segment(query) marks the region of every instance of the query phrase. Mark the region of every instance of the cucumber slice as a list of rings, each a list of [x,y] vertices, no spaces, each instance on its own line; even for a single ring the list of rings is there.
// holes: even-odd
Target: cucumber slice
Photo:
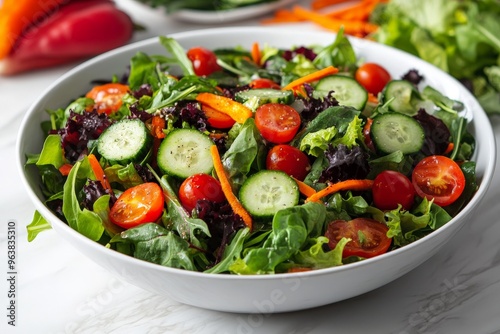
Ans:
[[[210,147],[214,144],[210,138],[197,130],[193,129],[176,129],[169,133],[161,143],[158,150],[157,160],[158,166],[164,174],[185,178],[195,174],[202,173],[210,174],[213,168],[213,161],[210,152]]]
[[[152,138],[144,123],[138,119],[124,119],[113,124],[104,131],[98,139],[97,148],[98,153],[112,165],[117,164],[125,165],[132,162],[140,162],[147,154],[151,147]]]
[[[259,217],[270,217],[280,210],[297,205],[299,201],[299,191],[296,182],[289,175],[284,172],[275,170],[262,170],[248,178],[243,184],[239,193],[240,201],[245,208],[252,216]]]
[[[395,112],[389,112],[375,117],[371,126],[371,136],[376,148],[382,152],[389,154],[399,150],[404,154],[409,154],[418,152],[423,147],[425,135],[424,130],[417,120],[407,115]]]
[[[367,103],[368,97],[368,93],[354,78],[340,75],[332,75],[322,79],[316,84],[314,95],[317,97],[326,97],[330,91],[333,91],[332,95],[338,101],[340,105],[351,106],[358,110],[362,111]]]
[[[420,98],[419,93],[413,85],[409,82],[405,80],[393,80],[387,84],[383,92],[383,98],[385,102],[392,100],[389,105],[389,109],[393,111],[408,115],[413,116],[417,114],[419,108],[419,104],[422,103],[422,99]]]
[[[284,91],[275,89],[265,88],[260,89],[251,89],[243,91],[237,92],[235,95],[235,99],[236,101],[254,106],[259,106],[264,104],[271,103],[291,104],[294,100],[294,96],[293,91],[289,90]]]

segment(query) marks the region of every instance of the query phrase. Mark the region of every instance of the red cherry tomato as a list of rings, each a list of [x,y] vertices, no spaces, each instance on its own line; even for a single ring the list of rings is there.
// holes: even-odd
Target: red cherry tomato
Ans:
[[[196,75],[201,76],[206,76],[211,74],[222,69],[217,63],[217,57],[214,52],[204,48],[200,47],[194,47],[187,51],[187,57],[191,60]]]
[[[259,78],[250,82],[249,86],[254,89],[262,89],[266,88],[277,89],[277,90],[281,89],[281,86],[277,83],[269,79],[265,78]]]
[[[191,176],[184,180],[179,189],[179,199],[184,208],[190,213],[196,206],[196,203],[200,200],[207,200],[219,203],[226,201],[219,181],[213,177],[207,174],[200,173]]]
[[[366,258],[377,256],[387,252],[393,239],[387,237],[388,226],[373,219],[365,218],[357,218],[349,221],[343,220],[336,220],[329,223],[326,230],[325,235],[329,240],[328,246],[333,250],[342,237],[350,238],[351,240],[345,245],[342,256],[344,257],[355,256]]]
[[[109,214],[109,218],[113,223],[126,229],[134,227],[145,223],[157,221],[161,216],[164,208],[164,201],[163,192],[159,185],[150,181],[149,183],[144,183],[128,189],[123,192],[112,207]]]
[[[377,175],[374,181],[372,189],[373,200],[376,207],[382,210],[392,210],[397,208],[399,203],[406,210],[410,210],[413,204],[415,195],[415,190],[411,181],[403,174],[397,171],[385,170]]]
[[[446,206],[451,204],[459,198],[465,187],[465,177],[461,169],[457,163],[451,159],[444,156],[434,155],[422,159],[415,167],[412,174],[412,182],[416,191],[419,196],[424,197],[430,200],[434,199],[434,203],[441,206]]]
[[[286,143],[292,140],[301,125],[301,121],[299,113],[294,109],[291,106],[277,103],[269,103],[261,106],[256,110],[255,117],[255,123],[263,138],[272,143],[279,144]]]
[[[292,146],[284,144],[273,146],[273,148],[268,152],[266,162],[266,168],[270,170],[280,170],[301,181],[305,179],[311,168],[309,160],[306,154],[298,149]]]
[[[129,89],[127,85],[116,83],[108,83],[100,86],[96,86],[89,91],[85,96],[94,100],[94,104],[93,108],[96,108],[99,113],[103,113],[110,114],[116,111],[121,107],[122,103],[122,99],[124,95],[128,93]]]
[[[355,73],[355,79],[370,93],[376,95],[383,90],[387,83],[391,80],[391,76],[387,70],[383,67],[375,63],[365,63],[358,68]]]

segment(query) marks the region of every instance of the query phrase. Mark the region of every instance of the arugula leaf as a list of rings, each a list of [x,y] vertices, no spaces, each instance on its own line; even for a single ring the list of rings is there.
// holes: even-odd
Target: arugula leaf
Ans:
[[[27,231],[28,233],[27,238],[29,242],[33,241],[37,236],[40,232],[51,229],[52,228],[49,222],[37,211],[35,211],[32,221],[28,226],[27,224]]]

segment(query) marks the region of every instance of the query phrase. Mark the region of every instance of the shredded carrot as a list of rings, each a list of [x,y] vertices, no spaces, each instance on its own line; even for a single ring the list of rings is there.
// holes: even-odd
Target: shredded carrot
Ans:
[[[165,132],[164,134],[163,130],[165,127],[166,123],[165,119],[159,116],[153,116],[152,119],[151,128],[151,132],[154,138],[156,138],[161,139],[165,137]]]
[[[332,75],[338,73],[339,70],[335,67],[331,66],[329,66],[305,76],[302,77],[293,81],[282,88],[282,90],[292,90],[304,84],[304,83],[308,83],[316,81],[327,76]]]
[[[207,123],[216,128],[221,128],[216,125],[217,121],[226,123],[230,128],[229,124],[234,124],[235,122],[230,116],[213,108],[208,105],[202,104],[201,109],[204,113],[207,118]]]
[[[378,97],[372,93],[368,93],[368,102],[375,104],[378,104],[379,102]]]
[[[449,143],[447,148],[443,154],[446,155],[451,153],[454,149],[454,144],[455,143],[451,142]]]
[[[0,59],[5,58],[11,51],[15,43],[27,28],[39,22],[50,15],[56,9],[68,1],[64,0],[41,1],[39,0],[5,0],[0,5]]]
[[[235,214],[239,215],[243,220],[246,226],[252,229],[252,219],[250,215],[244,208],[238,199],[234,194],[229,180],[224,169],[216,144],[210,147],[210,152],[213,160],[214,168],[216,174],[221,184],[221,187],[224,194]]]
[[[299,22],[304,21],[304,19],[297,17],[292,11],[285,9],[279,9],[274,13],[273,17],[262,19],[261,23],[265,24],[280,23],[288,23]]]
[[[261,62],[262,56],[259,43],[255,42],[252,45],[251,53],[252,59],[258,66],[261,66]]]
[[[371,188],[373,184],[373,180],[365,179],[359,180],[348,180],[342,181],[332,184],[310,196],[306,200],[306,202],[319,202],[321,198],[326,196],[340,191],[351,190],[355,190],[359,191],[372,189]]]
[[[311,8],[314,10],[320,10],[327,7],[339,4],[346,3],[344,2],[348,2],[351,0],[313,0],[311,3]]]
[[[218,111],[228,115],[238,123],[243,123],[249,118],[253,116],[252,110],[242,104],[231,99],[223,96],[205,92],[197,95],[196,100],[203,105],[207,105],[212,108]]]
[[[111,190],[111,187],[101,166],[94,154],[89,154],[88,157],[89,162],[92,169],[96,178],[102,185],[106,190]]]
[[[375,31],[379,26],[370,23],[365,20],[350,20],[336,19],[329,16],[321,13],[308,10],[300,6],[294,6],[293,11],[297,16],[305,19],[315,23],[321,26],[330,30],[337,31],[343,27],[345,32],[348,34],[367,34]]]
[[[299,192],[308,198],[316,193],[316,190],[304,182],[294,178],[298,186],[299,190]]]
[[[64,176],[70,175],[69,174],[73,166],[72,164],[66,163],[59,167],[59,169],[60,173]]]

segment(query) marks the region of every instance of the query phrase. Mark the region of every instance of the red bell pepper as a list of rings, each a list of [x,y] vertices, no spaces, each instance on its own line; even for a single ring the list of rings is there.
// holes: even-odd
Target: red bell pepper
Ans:
[[[0,51],[0,74],[9,75],[33,69],[47,67],[74,61],[94,56],[125,44],[132,36],[134,29],[134,24],[128,15],[117,8],[112,0],[68,0],[64,1],[58,0],[61,5],[38,21],[31,22],[17,38],[13,44],[10,40],[11,48],[3,58]],[[0,15],[0,25],[5,22]],[[54,4],[57,0],[45,0]],[[40,4],[43,0],[31,1]],[[9,36],[16,36],[14,32]]]

